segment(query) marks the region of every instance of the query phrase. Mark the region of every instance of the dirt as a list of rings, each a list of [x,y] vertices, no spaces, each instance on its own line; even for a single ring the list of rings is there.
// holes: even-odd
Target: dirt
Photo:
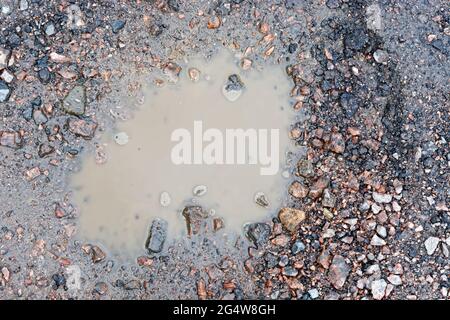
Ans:
[[[449,18],[446,1],[307,1],[135,1],[51,1],[29,0],[16,2],[2,0],[0,6],[0,299],[252,299],[448,299],[449,247],[449,100],[448,66]],[[119,107],[133,100],[138,101],[143,78],[157,85],[174,80],[179,62],[190,56],[210,58],[226,49],[239,57],[240,68],[284,67],[291,81],[290,101],[298,119],[291,127],[290,135],[295,141],[295,162],[290,168],[295,181],[280,192],[291,195],[283,207],[247,227],[246,233],[225,239],[213,229],[220,222],[205,217],[201,207],[183,208],[183,218],[192,223],[188,233],[159,253],[124,259],[105,244],[80,236],[80,210],[68,181],[82,168],[83,157],[95,157],[101,163],[105,158],[101,136],[115,128],[116,120],[129,116]]]

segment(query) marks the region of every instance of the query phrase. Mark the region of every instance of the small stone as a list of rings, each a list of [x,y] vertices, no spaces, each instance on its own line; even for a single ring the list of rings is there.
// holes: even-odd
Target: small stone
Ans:
[[[371,286],[371,290],[373,298],[377,300],[382,300],[385,295],[387,284],[385,280],[383,279],[380,279],[372,281]]]
[[[68,123],[69,131],[78,136],[80,136],[88,140],[93,138],[98,124],[90,120],[79,119],[75,118],[69,118]]]
[[[221,218],[214,218],[213,221],[213,227],[214,231],[217,231],[224,228],[225,224],[224,225],[224,220]]]
[[[306,215],[304,211],[297,209],[285,207],[286,208],[283,208],[279,211],[278,216],[282,224],[288,231],[292,232],[292,233],[296,231],[302,221],[304,221],[306,217]]]
[[[283,268],[282,274],[289,277],[296,277],[298,274],[298,270],[290,266]]]
[[[317,260],[317,261],[324,269],[328,269],[330,265],[330,258],[331,258],[329,250],[323,250],[319,256]]]
[[[15,132],[1,131],[0,132],[0,146],[8,147],[10,148],[17,149],[21,147],[23,141],[22,140],[19,134]]]
[[[344,285],[346,281],[347,277],[351,270],[351,268],[345,261],[344,257],[343,257],[339,255],[334,256],[334,257],[328,273],[328,278],[332,285],[337,289],[341,289]]]
[[[392,195],[379,193],[377,192],[373,192],[372,195],[373,199],[378,203],[390,203],[392,200]]]
[[[26,171],[25,172],[25,178],[29,181],[31,181],[35,179],[41,175],[40,169],[39,167],[35,167],[30,169]]]
[[[377,235],[375,234],[372,238],[370,244],[374,246],[382,246],[386,245],[386,244],[385,240],[384,240]]]
[[[92,260],[94,263],[98,263],[102,261],[106,258],[106,255],[104,251],[99,247],[94,245],[94,246],[91,247],[91,254]]]
[[[322,202],[322,206],[329,208],[334,208],[336,203],[336,198],[331,192],[328,188],[326,189],[324,189],[323,194]]]
[[[300,252],[304,251],[306,249],[305,245],[302,241],[298,240],[292,245],[291,250],[292,254],[295,255],[299,253]]]
[[[59,54],[56,52],[51,52],[49,55],[49,57],[52,62],[61,63],[67,63],[71,62],[71,60],[70,58],[63,55]]]
[[[247,238],[251,241],[257,246],[259,246],[265,244],[269,239],[271,233],[271,229],[269,225],[265,223],[253,223],[248,226],[246,234]]]
[[[57,203],[55,206],[55,212],[54,210],[55,217],[60,219],[64,217],[66,214],[64,210],[61,206],[61,205]]]
[[[374,31],[378,31],[382,29],[382,25],[381,8],[379,4],[378,3],[374,3],[372,4],[366,8],[367,24],[367,28],[370,30]]]
[[[55,25],[51,22],[50,22],[45,25],[45,33],[47,36],[51,36],[55,34],[56,32]]]
[[[227,81],[223,87],[222,92],[225,97],[228,101],[233,102],[237,100],[241,95],[245,86],[244,85],[240,77],[236,74],[233,74],[228,77]]]
[[[383,238],[385,238],[387,235],[387,231],[385,227],[380,225],[379,225],[376,227],[376,231],[379,236]]]
[[[389,58],[388,54],[384,51],[379,49],[375,51],[373,55],[374,59],[377,63],[384,64],[386,64]]]
[[[169,62],[163,66],[163,72],[167,77],[169,82],[175,83],[178,82],[180,71],[181,73],[182,68],[177,64],[173,62]]]
[[[265,208],[269,206],[269,202],[266,196],[263,192],[257,192],[254,197],[254,199],[255,203]]]
[[[252,64],[252,60],[251,60],[247,58],[242,58],[244,59],[241,59],[240,65],[243,70],[249,70],[251,68]]]
[[[11,51],[7,49],[1,48],[0,49],[0,70],[4,70],[3,69],[8,67],[9,58],[11,53]]]
[[[85,114],[86,100],[86,91],[84,86],[78,85],[73,88],[63,100],[63,108],[66,113],[79,116]]]
[[[396,286],[401,285],[402,283],[401,277],[399,275],[395,275],[393,274],[389,276],[388,276],[387,280],[392,284]]]
[[[207,192],[207,186],[203,185],[198,185],[193,188],[193,195],[199,197],[205,195]]]
[[[334,216],[332,212],[326,208],[323,209],[323,214],[326,219],[330,221],[332,220]]]
[[[105,295],[108,291],[108,285],[104,282],[97,282],[94,287],[93,292],[100,295]]]
[[[1,275],[2,273],[3,279],[7,282],[9,282],[10,278],[10,272],[8,268],[7,267],[3,267],[1,270]]]
[[[28,6],[28,1],[26,0],[20,0],[19,5],[19,9],[20,11],[24,11],[28,9],[29,5]]]
[[[5,102],[9,99],[11,92],[9,88],[5,82],[1,81],[0,82],[0,103]]]
[[[320,177],[311,187],[309,192],[309,196],[313,199],[315,199],[319,198],[322,194],[325,188],[327,188],[329,184],[330,180],[328,177]]]
[[[117,33],[124,28],[125,24],[125,21],[121,20],[115,20],[111,25],[113,33]]]
[[[308,293],[312,300],[313,299],[317,299],[319,296],[319,291],[315,288],[310,290],[309,289]]]
[[[307,187],[304,186],[304,185],[297,181],[294,181],[290,186],[288,190],[289,194],[294,197],[298,199],[302,199],[306,197],[307,196],[309,191]]]
[[[11,83],[14,79],[14,75],[12,73],[5,69],[1,74],[0,77],[5,83]]]
[[[34,109],[33,114],[33,119],[36,125],[40,125],[46,123],[48,119],[46,115],[45,115],[41,109]]]
[[[50,82],[51,78],[51,74],[48,68],[44,67],[38,71],[38,77],[40,81],[44,84],[48,84]]]
[[[345,92],[340,97],[340,104],[345,113],[347,117],[352,117],[356,112],[359,108],[359,102],[358,98],[353,95],[353,94]]]
[[[331,135],[331,139],[330,143],[329,148],[331,151],[336,153],[339,154],[343,153],[345,149],[345,141],[342,134],[338,133],[332,133]]]
[[[210,29],[215,29],[219,28],[221,24],[221,20],[219,16],[212,16],[208,18],[207,28]]]
[[[300,159],[297,164],[298,174],[303,177],[308,178],[310,178],[314,176],[314,170],[311,161],[303,159]]]
[[[168,224],[166,220],[160,219],[155,219],[152,223],[148,237],[145,244],[145,247],[151,255],[153,253],[158,253],[162,251],[167,235]]]
[[[200,206],[186,206],[183,210],[182,214],[186,221],[187,231],[188,236],[194,235],[199,233],[201,230],[204,223],[204,221],[208,216],[208,212],[207,212]]]
[[[433,255],[438,246],[440,239],[436,237],[429,237],[425,242],[424,244],[428,255]]]
[[[191,81],[196,82],[198,82],[200,79],[201,72],[196,68],[189,68],[188,71],[188,75]]]
[[[373,203],[371,207],[372,211],[374,214],[378,214],[382,209],[382,207],[381,207],[375,203]]]
[[[171,197],[169,193],[165,191],[163,191],[160,195],[160,205],[163,207],[168,207],[170,205],[171,201]]]
[[[129,142],[129,138],[127,134],[128,133],[123,132],[119,132],[114,135],[114,140],[117,144],[123,146],[121,145],[125,145]]]

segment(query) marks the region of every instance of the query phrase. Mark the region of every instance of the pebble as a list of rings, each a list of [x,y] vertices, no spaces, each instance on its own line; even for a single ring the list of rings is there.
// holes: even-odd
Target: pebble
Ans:
[[[389,276],[388,276],[387,280],[392,284],[396,286],[401,285],[402,283],[401,277],[398,275],[391,275]]]
[[[29,5],[27,0],[20,0],[19,6],[19,10],[22,11],[24,11],[28,9]]]
[[[171,201],[171,197],[169,193],[165,191],[163,191],[160,195],[160,203],[162,207],[168,207],[170,205]]]
[[[50,22],[45,25],[45,33],[47,36],[51,36],[55,34],[56,32],[55,25],[51,22]]]
[[[90,120],[81,119],[73,118],[69,118],[68,123],[69,131],[78,136],[80,136],[88,140],[93,138],[98,124]]]
[[[212,16],[208,19],[207,28],[210,29],[216,29],[220,27],[221,23],[221,18],[218,16]]]
[[[0,49],[0,70],[2,70],[7,67],[8,67],[8,64],[11,51],[7,49],[1,48]]]
[[[1,74],[0,78],[6,82],[4,83],[11,83],[14,79],[14,75],[12,73],[5,69]]]
[[[383,299],[384,295],[385,296],[387,285],[386,281],[383,279],[380,279],[372,281],[371,286],[371,292],[374,299],[379,300]]]
[[[340,133],[332,133],[331,135],[331,139],[329,147],[330,150],[338,154],[342,154],[345,150],[345,141],[342,134]]]
[[[299,182],[297,181],[293,181],[288,190],[289,194],[294,197],[298,199],[302,199],[306,197],[308,195],[309,191],[309,189]]]
[[[279,211],[278,216],[282,224],[286,229],[292,233],[296,231],[299,226],[301,222],[305,220],[306,216],[305,212],[301,210],[293,208],[284,207]]]
[[[323,191],[322,206],[330,208],[334,208],[336,203],[336,198],[331,192],[328,188]]]
[[[202,196],[206,194],[207,192],[207,186],[203,185],[198,185],[193,188],[193,195],[196,196]]]
[[[269,206],[269,202],[266,196],[263,192],[257,192],[254,197],[254,199],[255,203],[265,208]]]
[[[271,229],[269,225],[265,223],[253,223],[248,226],[247,229],[246,235],[249,240],[253,242],[256,246],[259,246],[265,244],[269,239],[271,233]]]
[[[290,266],[283,268],[282,274],[289,277],[296,277],[298,274],[298,270]]]
[[[428,255],[433,255],[438,246],[440,239],[436,237],[429,237],[425,242],[424,244]]]
[[[314,176],[314,170],[311,161],[304,159],[300,159],[297,164],[298,174],[301,176],[306,178],[310,178]]]
[[[373,56],[376,62],[380,64],[386,64],[389,58],[388,54],[384,51],[379,49],[374,52]]]
[[[387,231],[385,227],[380,225],[379,225],[376,227],[376,231],[379,236],[383,238],[385,238],[387,235]]]
[[[125,24],[125,21],[121,20],[115,20],[112,24],[111,26],[112,28],[113,33],[117,33],[124,28]]]
[[[66,96],[63,101],[63,108],[66,113],[79,116],[85,114],[86,100],[86,91],[84,86],[78,85],[73,88]]]
[[[225,97],[228,101],[233,102],[237,100],[241,95],[243,91],[244,87],[244,85],[240,77],[236,74],[231,74],[228,78],[222,89],[222,92]]]
[[[40,125],[46,123],[48,119],[46,115],[43,113],[41,109],[35,109],[33,112],[33,119],[36,125]]]
[[[341,289],[344,285],[346,281],[347,277],[351,270],[351,267],[348,265],[343,257],[339,255],[333,256],[333,260],[328,273],[328,278],[332,285],[337,289]]]
[[[378,214],[382,209],[382,207],[381,207],[375,203],[373,203],[371,207],[372,211],[374,214]]]
[[[51,78],[51,74],[47,68],[45,67],[38,71],[38,77],[40,81],[44,84],[46,84],[50,82]]]
[[[152,223],[148,237],[145,244],[145,247],[151,255],[153,253],[158,253],[162,251],[167,235],[168,225],[167,221],[160,219],[155,219]]]
[[[379,193],[377,192],[373,192],[372,195],[373,199],[378,203],[390,203],[392,200],[392,195]]]
[[[319,296],[319,292],[315,287],[314,289],[310,289],[308,292],[308,293],[312,300],[313,299],[317,299]]]
[[[326,188],[327,188],[330,182],[330,179],[327,177],[320,177],[311,187],[309,193],[309,197],[313,198],[311,199],[316,199],[320,197],[325,189]]]
[[[5,102],[9,99],[11,92],[8,86],[5,82],[1,81],[0,82],[0,103]]]
[[[196,68],[189,68],[188,71],[188,75],[191,81],[196,82],[198,82],[200,79],[201,72]]]
[[[340,104],[343,109],[345,112],[347,117],[352,117],[356,112],[359,108],[359,102],[358,98],[353,95],[354,94],[344,92],[340,97]]]
[[[304,251],[306,247],[305,248],[305,244],[302,241],[298,240],[292,245],[291,250],[292,254],[295,255],[299,253],[300,252]]]
[[[129,141],[129,136],[124,132],[119,132],[114,135],[114,140],[117,144],[123,146],[121,145],[126,145]]]
[[[382,246],[386,245],[386,241],[381,238],[377,235],[375,234],[372,238],[370,244],[374,246]]]

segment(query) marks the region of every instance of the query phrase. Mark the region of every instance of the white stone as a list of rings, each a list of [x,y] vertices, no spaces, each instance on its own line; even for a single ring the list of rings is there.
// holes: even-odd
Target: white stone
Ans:
[[[161,193],[160,198],[160,202],[161,206],[166,207],[168,207],[169,206],[171,202],[171,198],[169,193],[165,191]]]
[[[435,251],[436,250],[438,245],[440,241],[440,239],[436,237],[429,237],[425,242],[425,247],[428,255],[432,255]]]
[[[193,188],[193,192],[194,196],[202,196],[206,194],[207,192],[207,187],[204,185],[198,185]]]
[[[389,276],[387,277],[389,278],[387,278],[390,283],[396,286],[401,285],[402,283],[401,277],[399,275],[395,275],[393,274]]]
[[[385,240],[384,240],[377,235],[375,234],[372,238],[370,244],[374,246],[382,246],[386,245],[386,244]]]
[[[371,290],[373,298],[377,300],[381,300],[385,296],[387,284],[385,280],[383,279],[378,279],[380,280],[376,280],[372,281],[371,286]]]
[[[9,72],[9,71],[5,69],[1,74],[1,79],[2,79],[7,83],[11,83],[13,81],[14,77],[14,75]]]
[[[115,142],[120,145],[125,145],[129,142],[129,138],[127,134],[124,132],[120,132],[116,134],[115,133],[114,138]]]
[[[381,31],[382,29],[382,13],[381,8],[378,3],[375,2],[366,8],[366,15],[367,19],[366,24],[367,24],[367,28],[373,31]]]
[[[6,49],[0,48],[0,71],[8,66],[8,60],[10,53],[10,51]]]
[[[373,199],[378,203],[390,203],[392,200],[392,195],[379,193],[377,192],[373,192],[372,195]]]

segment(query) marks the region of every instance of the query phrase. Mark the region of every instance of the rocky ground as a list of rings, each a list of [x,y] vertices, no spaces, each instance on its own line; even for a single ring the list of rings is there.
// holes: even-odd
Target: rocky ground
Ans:
[[[449,229],[449,63],[450,14],[447,1],[278,0],[168,1],[84,1],[0,0],[0,299],[156,299],[160,298],[221,299],[448,299],[450,234]],[[96,137],[122,115],[115,108],[124,94],[134,96],[140,86],[135,75],[154,77],[156,83],[174,75],[174,64],[186,54],[199,53],[209,57],[223,47],[242,54],[242,68],[251,68],[253,64],[287,64],[287,73],[292,79],[291,102],[302,120],[292,126],[291,135],[298,147],[292,169],[296,179],[287,187],[290,197],[289,206],[265,220],[248,228],[246,237],[225,244],[213,231],[200,231],[189,239],[182,239],[160,255],[139,257],[132,263],[118,262],[102,245],[87,243],[77,237],[77,212],[67,188],[67,177],[79,167],[81,154],[95,152],[99,163],[105,159]]]

